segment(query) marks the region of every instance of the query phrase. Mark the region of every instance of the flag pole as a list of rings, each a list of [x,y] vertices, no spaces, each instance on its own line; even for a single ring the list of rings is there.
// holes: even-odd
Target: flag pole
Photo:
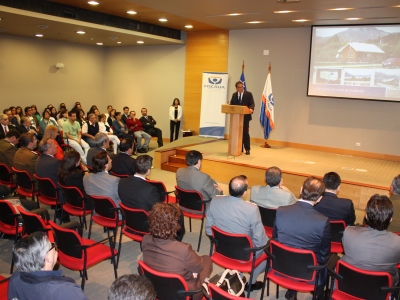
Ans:
[[[271,147],[267,142],[267,140],[265,140],[264,144],[260,145],[260,147],[265,148],[271,148]],[[270,75],[271,71],[271,62],[269,62],[268,69],[268,75]]]

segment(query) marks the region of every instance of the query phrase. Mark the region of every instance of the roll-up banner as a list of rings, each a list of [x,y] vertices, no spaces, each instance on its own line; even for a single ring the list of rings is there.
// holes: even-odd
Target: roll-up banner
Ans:
[[[221,105],[226,104],[228,89],[228,73],[208,72],[203,72],[202,87],[201,109],[200,120],[200,136],[209,137],[224,138],[225,122],[226,118],[225,114],[221,113]]]

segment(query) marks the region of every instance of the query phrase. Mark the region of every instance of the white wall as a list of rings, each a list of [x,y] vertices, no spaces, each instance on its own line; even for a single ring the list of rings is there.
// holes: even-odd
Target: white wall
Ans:
[[[272,64],[272,86],[275,103],[275,119],[276,129],[270,134],[270,139],[275,140],[354,150],[387,154],[399,155],[400,142],[399,135],[400,130],[399,103],[329,98],[307,97],[308,64],[311,33],[311,28],[291,29],[277,29],[237,30],[230,31],[228,71],[230,75],[230,94],[235,91],[234,84],[240,77],[242,60],[245,60],[245,73],[248,90],[252,92],[256,103],[256,107],[250,127],[252,137],[263,138],[263,132],[258,119],[262,92],[268,72],[268,62]],[[263,50],[269,50],[269,56],[263,56]],[[361,147],[355,147],[356,142],[361,143]]]

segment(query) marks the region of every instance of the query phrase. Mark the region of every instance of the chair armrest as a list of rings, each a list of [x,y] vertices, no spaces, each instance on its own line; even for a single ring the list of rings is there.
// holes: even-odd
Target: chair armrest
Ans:
[[[381,291],[385,293],[394,292],[396,292],[400,291],[400,286],[395,286],[391,287],[381,287]]]
[[[190,291],[181,290],[177,291],[177,293],[184,296],[184,295],[189,296],[194,295],[198,293],[202,292],[203,288],[200,288],[196,290],[188,290]]]
[[[108,237],[104,239],[96,242],[92,244],[88,245],[76,245],[83,249],[86,249],[99,244],[103,243],[108,240],[110,242],[112,238],[113,237]],[[112,245],[112,242],[111,243]]]

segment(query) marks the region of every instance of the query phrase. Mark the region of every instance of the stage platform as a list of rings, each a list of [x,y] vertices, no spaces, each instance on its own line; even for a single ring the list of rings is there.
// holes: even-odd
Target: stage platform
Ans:
[[[227,184],[232,177],[241,174],[247,175],[250,186],[265,184],[264,179],[265,170],[271,166],[278,166],[283,172],[284,184],[298,197],[300,188],[306,177],[311,176],[321,177],[329,171],[337,172],[342,178],[340,196],[352,199],[357,210],[364,210],[365,206],[371,195],[376,193],[387,195],[391,181],[400,172],[400,162],[397,162],[339,154],[279,146],[272,146],[272,148],[261,148],[259,144],[251,143],[251,155],[243,155],[236,157],[229,156],[227,152],[228,146],[228,140],[220,140],[212,138],[204,138],[196,136],[179,139],[155,150],[154,156],[155,160],[155,167],[161,169],[161,164],[167,162],[170,156],[175,154],[176,149],[191,150],[197,150],[203,153],[203,165],[202,170],[219,182]]]

